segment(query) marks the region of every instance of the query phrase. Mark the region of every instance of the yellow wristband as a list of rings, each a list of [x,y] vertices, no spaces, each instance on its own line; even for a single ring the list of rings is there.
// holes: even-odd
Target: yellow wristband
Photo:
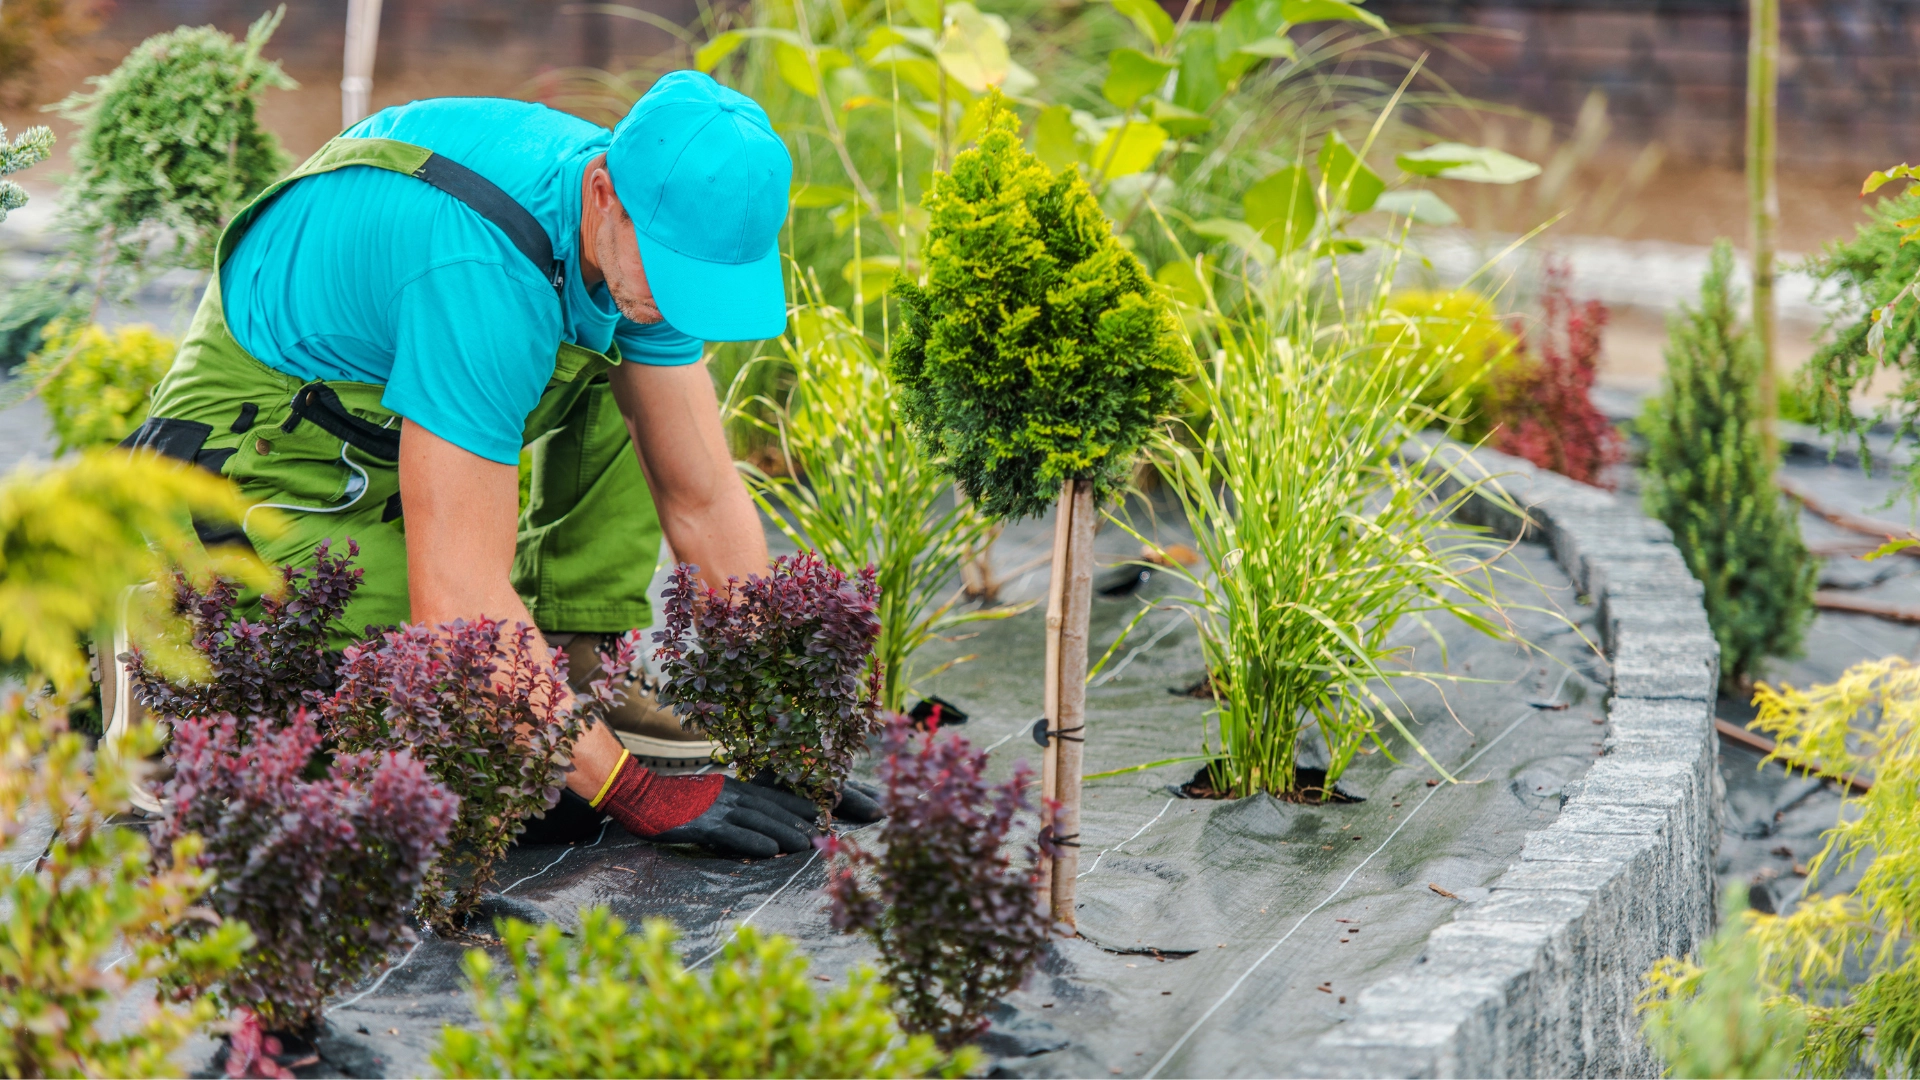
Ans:
[[[597,795],[590,801],[590,806],[597,809],[606,797],[616,778],[631,755],[629,751],[623,748],[622,753],[615,765],[608,775]]]

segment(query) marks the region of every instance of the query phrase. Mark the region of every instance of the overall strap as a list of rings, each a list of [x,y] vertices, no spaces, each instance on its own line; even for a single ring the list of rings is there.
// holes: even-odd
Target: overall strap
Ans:
[[[259,211],[288,185],[304,177],[355,165],[381,168],[415,177],[454,197],[499,229],[564,298],[564,264],[555,258],[552,241],[534,216],[498,186],[472,170],[432,150],[396,140],[335,137],[286,177],[269,186],[232,220],[221,237],[216,263],[223,263]]]

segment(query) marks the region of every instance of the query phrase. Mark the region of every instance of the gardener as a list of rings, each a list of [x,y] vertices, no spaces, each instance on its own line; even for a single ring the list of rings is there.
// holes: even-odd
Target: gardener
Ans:
[[[539,105],[496,99],[431,99],[385,110],[355,125],[238,213],[219,240],[217,270],[146,422],[127,442],[212,469],[291,525],[275,532],[250,512],[241,530],[201,530],[204,543],[247,543],[270,564],[306,563],[323,540],[357,542],[365,577],[345,615],[354,637],[369,626],[488,617],[534,625],[568,654],[576,689],[593,674],[600,640],[651,623],[647,593],[662,541],[712,583],[765,570],[769,557],[756,512],[730,460],[702,342],[766,339],[783,333],[786,311],[777,235],[787,214],[792,161],[759,105],[697,72],[663,77],[612,132]],[[640,686],[629,686],[629,703],[578,741],[568,788],[636,835],[754,857],[806,849],[814,810],[805,799],[720,776],[661,776],[646,766],[710,761],[713,744],[682,726]],[[530,493],[519,509],[522,447],[531,448]]]

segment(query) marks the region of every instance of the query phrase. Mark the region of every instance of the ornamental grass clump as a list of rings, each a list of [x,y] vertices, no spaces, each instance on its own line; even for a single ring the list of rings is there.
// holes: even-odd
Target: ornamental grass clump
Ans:
[[[460,802],[405,751],[319,754],[322,739],[307,709],[297,709],[287,721],[256,717],[241,722],[228,713],[176,721],[167,753],[175,771],[164,791],[165,814],[153,833],[158,846],[198,834],[205,849],[178,866],[212,871],[216,883],[206,903],[222,916],[252,926],[257,942],[218,986],[225,1004],[250,1010],[272,1031],[311,1030],[329,995],[362,979],[395,947],[413,939],[410,918],[419,892],[448,837]]]
[[[742,925],[720,952],[706,979],[685,968],[673,947],[677,934],[665,919],[650,919],[638,935],[601,906],[582,911],[579,931],[568,935],[552,924],[537,929],[513,919],[499,925],[512,978],[505,979],[485,950],[469,950],[464,962],[479,1023],[477,1032],[446,1026],[432,1061],[448,1077],[907,1077],[971,1075],[980,1061],[976,1052],[942,1055],[927,1036],[903,1036],[886,1007],[890,993],[864,965],[853,968],[842,987],[817,990],[806,959],[787,939]]]
[[[1155,446],[1156,471],[1183,509],[1204,565],[1194,571],[1163,555],[1161,562],[1194,589],[1183,602],[1195,616],[1218,737],[1205,739],[1209,788],[1217,795],[1321,800],[1363,751],[1388,750],[1389,727],[1441,774],[1448,775],[1409,731],[1395,686],[1406,678],[1439,685],[1460,676],[1418,663],[1403,630],[1442,617],[1511,641],[1493,586],[1503,546],[1452,520],[1468,498],[1504,499],[1482,476],[1464,475],[1461,458],[1418,432],[1458,400],[1464,388],[1439,393],[1447,365],[1434,361],[1473,336],[1484,315],[1476,306],[1424,305],[1415,319],[1393,308],[1389,296],[1407,234],[1396,230],[1361,247],[1345,234],[1354,217],[1371,211],[1387,184],[1363,162],[1372,138],[1355,150],[1330,135],[1320,155],[1317,185],[1299,165],[1291,182],[1309,196],[1296,219],[1278,219],[1288,243],[1243,244],[1238,291],[1244,301],[1229,313],[1209,289],[1199,329],[1209,357],[1188,369],[1198,417],[1163,430]],[[1323,777],[1311,785],[1300,782],[1300,746],[1315,728],[1326,755]],[[1440,160],[1398,159],[1412,172],[1489,152],[1449,145]],[[1531,175],[1530,166],[1459,175],[1478,182],[1509,183]]]
[[[421,916],[434,925],[457,924],[481,898],[497,864],[529,817],[542,814],[558,802],[578,737],[618,701],[611,675],[595,681],[586,693],[570,698],[563,654],[551,657],[537,631],[521,623],[509,629],[494,620],[481,618],[438,626],[408,625],[347,648],[337,673],[338,687],[320,707],[329,740],[341,751],[367,753],[408,748],[430,775],[460,797],[459,814],[449,833],[449,852],[429,871],[420,899]],[[602,671],[637,677],[638,632],[620,638],[612,653],[600,654]]]
[[[880,631],[873,651],[882,676],[881,709],[904,712],[914,681],[933,677],[957,660],[925,672],[916,672],[911,661],[916,650],[963,624],[1015,614],[1019,607],[955,610],[962,594],[948,585],[961,566],[988,536],[992,523],[971,500],[953,498],[950,482],[904,428],[894,407],[894,384],[869,343],[839,310],[814,303],[796,309],[780,346],[795,379],[784,400],[762,395],[734,405],[736,419],[772,436],[795,476],[772,476],[749,465],[741,466],[758,503],[796,544],[816,550],[833,566],[846,570],[867,565],[875,567]],[[735,381],[742,387],[757,374],[749,367]]]
[[[881,629],[875,613],[880,596],[874,568],[868,565],[852,580],[811,551],[774,559],[769,574],[729,579],[723,591],[699,582],[691,565],[677,565],[664,596],[665,627],[654,635],[661,678],[658,700],[688,716],[721,745],[741,776],[752,776],[767,770],[827,811],[870,734],[877,731],[882,674],[872,656]]]
[[[956,734],[920,733],[909,718],[897,715],[889,725],[880,771],[886,815],[877,855],[845,837],[828,837],[815,842],[837,861],[827,885],[835,927],[864,933],[876,943],[906,1031],[933,1034],[942,1046],[952,1048],[984,1032],[993,1004],[1020,986],[1047,948],[1053,929],[1041,899],[1040,846],[1028,845],[1018,866],[1006,846],[1016,815],[1031,808],[1028,796],[1033,774],[1023,763],[1005,783],[992,786],[985,778],[987,755]]]
[[[1791,1072],[1807,1076],[1910,1075],[1920,1063],[1920,951],[1914,948],[1920,901],[1913,886],[1920,863],[1920,667],[1901,657],[1857,663],[1835,682],[1804,689],[1758,685],[1754,729],[1777,739],[1770,759],[1838,783],[1846,794],[1821,851],[1807,862],[1807,891],[1785,915],[1743,914],[1746,944],[1731,955],[1714,945],[1690,961],[1667,957],[1649,976],[1653,1019],[1670,1028],[1726,1039],[1713,1019],[1729,998],[1751,994],[1791,1054]],[[1859,876],[1850,892],[1829,892],[1821,885],[1851,870]],[[1870,789],[1857,795],[1849,780],[1870,778]],[[1748,948],[1759,954],[1757,972],[1741,956]],[[1802,1028],[1805,1038],[1786,1038]]]
[[[1819,567],[1801,540],[1798,509],[1784,504],[1772,480],[1779,463],[1761,436],[1761,355],[1737,313],[1738,299],[1730,283],[1735,268],[1731,246],[1723,240],[1715,245],[1697,309],[1685,309],[1672,319],[1662,394],[1650,401],[1639,425],[1648,440],[1644,501],[1648,513],[1668,524],[1692,574],[1703,583],[1705,606],[1721,651],[1722,689],[1738,695],[1767,657],[1795,655],[1811,618]]]

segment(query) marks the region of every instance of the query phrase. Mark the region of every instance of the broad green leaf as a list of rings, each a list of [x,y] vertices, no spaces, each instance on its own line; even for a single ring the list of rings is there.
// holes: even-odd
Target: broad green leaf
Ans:
[[[795,183],[790,190],[790,204],[797,209],[816,209],[837,206],[851,202],[856,196],[850,187],[804,183]]]
[[[1385,189],[1385,182],[1366,165],[1336,132],[1328,132],[1320,152],[1318,162],[1330,199],[1352,214],[1368,211]]]
[[[1174,260],[1161,265],[1155,273],[1155,279],[1179,305],[1194,309],[1204,309],[1207,305],[1207,291],[1201,275],[1203,271],[1207,280],[1211,279],[1213,270],[1212,259],[1207,255],[1197,257],[1201,268],[1196,271],[1195,260]]]
[[[1151,166],[1157,159],[1168,138],[1167,132],[1156,124],[1131,122],[1109,132],[1096,149],[1092,159],[1093,166],[1108,180],[1140,172]]]
[[[812,96],[819,92],[819,83],[811,67],[805,50],[798,46],[781,41],[776,43],[774,48],[776,68],[783,81],[803,95]]]
[[[1238,0],[1216,22],[1215,54],[1221,80],[1230,84],[1236,82],[1248,72],[1266,61],[1267,57],[1246,48],[1257,42],[1278,42],[1284,39],[1274,36],[1287,25],[1279,0]]]
[[[1103,85],[1103,94],[1110,103],[1123,110],[1130,109],[1143,97],[1154,92],[1164,83],[1168,74],[1174,70],[1174,65],[1131,48],[1119,48],[1110,55],[1108,74]]]
[[[1293,23],[1340,20],[1361,22],[1377,30],[1385,31],[1388,25],[1378,16],[1344,0],[1282,0],[1282,11],[1287,21]]]
[[[1242,198],[1246,223],[1261,232],[1264,239],[1279,251],[1292,251],[1306,241],[1317,218],[1315,190],[1305,168],[1290,166],[1277,171],[1251,186]]]
[[[946,6],[948,24],[940,42],[938,57],[940,64],[953,79],[975,94],[984,93],[989,87],[998,86],[1006,79],[1012,62],[1005,41],[990,22],[967,0],[955,0]]]
[[[1920,545],[1920,539],[1909,538],[1891,539],[1891,540],[1868,553],[1860,557],[1866,561],[1872,561],[1913,548]]]
[[[1179,70],[1173,103],[1198,114],[1207,112],[1224,92],[1215,51],[1215,28],[1211,23],[1189,24],[1180,41]]]
[[[1298,56],[1296,47],[1290,38],[1276,35],[1255,40],[1238,48],[1239,53],[1267,59],[1279,58],[1284,59],[1294,59]]]
[[[1335,238],[1324,241],[1315,247],[1314,256],[1318,258],[1362,253],[1367,245],[1362,240],[1349,238]]]
[[[695,68],[701,72],[709,72],[743,43],[747,38],[738,31],[726,31],[715,37],[695,53]]]
[[[1130,19],[1155,45],[1164,46],[1173,40],[1175,29],[1174,21],[1160,6],[1157,0],[1113,0],[1115,9]]]
[[[896,256],[870,256],[856,262],[850,261],[843,267],[842,276],[851,286],[858,280],[864,301],[869,303],[887,294],[890,290],[900,266],[900,259]]]
[[[1904,163],[1883,171],[1877,170],[1869,174],[1862,188],[1861,195],[1871,194],[1887,183],[1897,179],[1905,179],[1920,180],[1920,169]]]
[[[1202,236],[1227,242],[1238,248],[1259,263],[1270,265],[1275,257],[1274,248],[1261,237],[1259,232],[1245,222],[1231,219],[1213,218],[1195,222],[1192,226],[1194,232]]]
[[[1511,184],[1533,178],[1541,172],[1541,166],[1499,150],[1454,143],[1443,143],[1400,155],[1395,159],[1400,168],[1416,175],[1491,184]]]
[[[1081,160],[1080,144],[1069,106],[1053,105],[1041,111],[1035,122],[1034,154],[1058,174]]]
[[[1200,135],[1211,129],[1212,123],[1210,118],[1157,98],[1150,98],[1144,107],[1150,118],[1168,132],[1172,138],[1185,138]]]
[[[1447,226],[1459,223],[1459,215],[1443,200],[1432,192],[1424,190],[1401,190],[1382,194],[1375,202],[1373,209],[1387,212],[1410,218],[1413,222],[1424,225]]]
[[[924,28],[937,32],[942,28],[942,13],[943,5],[941,0],[905,0],[905,6],[910,16]]]

